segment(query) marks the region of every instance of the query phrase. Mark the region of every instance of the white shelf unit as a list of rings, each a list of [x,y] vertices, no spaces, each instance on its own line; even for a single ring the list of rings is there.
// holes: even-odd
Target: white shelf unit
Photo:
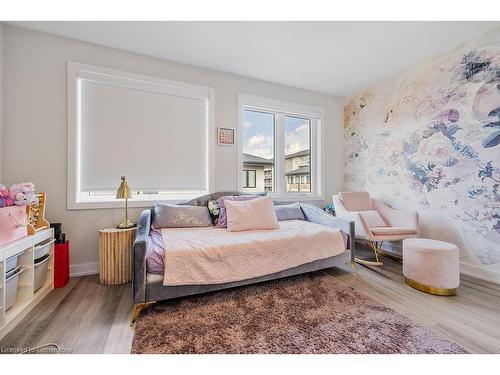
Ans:
[[[52,243],[49,251],[50,257],[48,261],[47,274],[47,278],[45,284],[35,292],[34,289],[34,252],[36,246],[47,240],[53,239],[53,229],[45,229],[37,232],[33,235],[28,236],[0,247],[0,340],[9,332],[53,289],[54,273],[54,244]],[[17,296],[15,304],[7,310],[5,310],[6,302],[6,282],[5,277],[6,269],[5,265],[8,258],[19,255],[18,264],[21,268],[17,290]]]

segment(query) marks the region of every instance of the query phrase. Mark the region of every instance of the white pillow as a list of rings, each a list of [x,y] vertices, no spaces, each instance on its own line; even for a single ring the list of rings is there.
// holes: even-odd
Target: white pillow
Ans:
[[[272,198],[270,196],[246,201],[225,201],[227,220],[227,230],[231,232],[253,230],[270,230],[279,228],[278,222],[274,208]]]
[[[383,219],[380,215],[376,210],[370,210],[366,211],[360,211],[359,213],[362,219],[368,228],[387,227],[387,225]]]

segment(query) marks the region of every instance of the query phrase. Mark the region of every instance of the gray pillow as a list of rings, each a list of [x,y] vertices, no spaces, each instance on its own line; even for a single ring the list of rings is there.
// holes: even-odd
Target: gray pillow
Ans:
[[[297,203],[282,205],[276,205],[275,210],[278,221],[291,220],[305,220],[305,216],[298,202]]]
[[[194,206],[182,205],[164,204],[156,203],[154,206],[154,211],[153,228],[157,229],[161,228],[204,227],[212,226],[212,220],[208,208],[205,206]]]

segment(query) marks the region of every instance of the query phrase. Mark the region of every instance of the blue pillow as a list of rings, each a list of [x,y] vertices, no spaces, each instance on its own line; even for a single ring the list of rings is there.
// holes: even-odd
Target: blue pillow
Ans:
[[[278,221],[291,220],[305,220],[305,216],[298,202],[297,203],[282,205],[276,205],[275,210]]]

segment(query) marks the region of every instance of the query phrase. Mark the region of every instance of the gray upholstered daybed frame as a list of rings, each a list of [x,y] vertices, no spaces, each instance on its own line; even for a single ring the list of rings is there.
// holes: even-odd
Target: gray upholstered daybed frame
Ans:
[[[245,280],[220,284],[201,285],[163,286],[163,277],[146,273],[146,248],[154,210],[148,209],[142,212],[138,223],[136,236],[133,246],[133,293],[134,307],[132,315],[132,323],[134,322],[143,307],[158,301],[214,291],[246,285],[315,271],[354,262],[355,251],[354,244],[354,223],[334,217],[315,206],[307,204],[301,204],[301,208],[307,221],[340,229],[349,234],[348,248],[345,252],[336,256],[321,259],[289,269],[275,273]],[[206,206],[209,200],[217,199],[222,196],[242,194],[235,192],[223,192],[205,195],[182,204]]]

